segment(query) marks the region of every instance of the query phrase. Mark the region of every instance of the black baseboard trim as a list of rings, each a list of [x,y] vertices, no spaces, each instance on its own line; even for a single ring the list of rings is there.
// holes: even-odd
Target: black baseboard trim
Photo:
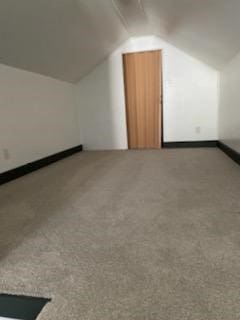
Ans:
[[[217,146],[227,155],[233,160],[240,165],[240,153],[239,153],[222,142],[220,141],[218,141]]]
[[[213,140],[215,141],[193,141],[173,142],[163,142],[163,148],[170,148],[168,149],[175,148],[210,148],[217,147],[220,149],[233,160],[240,165],[240,153],[239,153],[222,142],[221,141],[217,141]]]
[[[74,147],[57,153],[41,159],[16,168],[5,172],[0,174],[0,185],[4,184],[11,181],[44,167],[49,165],[55,162],[70,156],[76,153],[81,152],[83,148],[81,144],[78,146]]]
[[[82,145],[81,145],[62,151],[52,155],[30,163],[2,173],[0,173],[0,185],[4,184],[11,181],[28,174],[39,169],[49,165],[60,160],[82,151],[83,149]],[[185,141],[183,142],[163,142],[162,147],[165,148],[207,148],[218,147],[233,160],[240,165],[240,153],[239,153],[220,141]]]
[[[202,148],[217,147],[218,142],[216,141],[184,141],[182,142],[163,142],[163,148]]]

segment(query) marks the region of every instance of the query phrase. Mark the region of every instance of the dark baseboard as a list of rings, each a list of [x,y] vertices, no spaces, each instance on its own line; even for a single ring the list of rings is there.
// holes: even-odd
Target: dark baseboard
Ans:
[[[217,147],[218,142],[216,141],[185,141],[181,142],[163,142],[163,148],[199,148],[203,147],[206,148],[213,147]]]
[[[240,165],[240,153],[239,153],[222,142],[220,141],[186,141],[182,142],[163,142],[163,148],[208,148],[217,147],[219,148],[233,160]]]
[[[52,155],[33,162],[27,164],[0,174],[0,185],[11,181],[30,173],[48,165],[82,151],[83,149],[82,145],[80,145],[75,147],[62,151]],[[163,148],[202,148],[200,147],[207,148],[218,147],[233,160],[240,165],[240,153],[227,146],[227,145],[220,141],[185,141],[183,142],[163,142]]]
[[[74,154],[82,151],[82,145],[77,146],[57,153],[47,157],[41,159],[13,169],[0,174],[0,185],[16,179],[20,177],[30,173],[55,162],[70,156]]]
[[[239,153],[222,142],[220,140],[217,144],[218,147],[233,160],[240,165],[240,153]]]

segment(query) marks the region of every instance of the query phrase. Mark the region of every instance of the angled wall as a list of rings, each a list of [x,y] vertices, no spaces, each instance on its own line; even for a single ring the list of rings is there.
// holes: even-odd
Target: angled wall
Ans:
[[[163,63],[163,87],[164,121],[164,142],[181,141],[214,140],[218,139],[218,130],[217,126],[218,110],[218,84],[219,76],[218,72],[192,57],[154,36],[131,38],[110,55],[110,56],[79,82],[75,87],[76,99],[79,112],[79,120],[82,131],[82,139],[85,148],[93,150],[100,149],[127,149],[127,138],[122,58],[122,54],[129,52],[162,49]]]
[[[220,74],[220,92],[219,115],[219,139],[228,146],[236,151],[240,153],[240,90],[239,86],[240,80],[240,52],[222,71]]]
[[[79,130],[76,118],[76,111],[73,90],[73,85],[47,77],[6,66],[0,64],[0,172],[6,171],[75,146],[80,144]]]

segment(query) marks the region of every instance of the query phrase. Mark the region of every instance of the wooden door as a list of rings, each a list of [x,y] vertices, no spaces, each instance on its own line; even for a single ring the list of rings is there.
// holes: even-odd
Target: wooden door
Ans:
[[[149,51],[147,52],[131,53],[123,55],[124,70],[125,92],[128,136],[128,145],[129,149],[153,149],[160,148],[160,121],[161,85],[161,51]]]

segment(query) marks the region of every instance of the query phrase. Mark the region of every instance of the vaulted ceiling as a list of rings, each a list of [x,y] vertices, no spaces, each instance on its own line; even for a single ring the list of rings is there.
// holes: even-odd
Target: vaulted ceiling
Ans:
[[[157,35],[181,49],[217,69],[221,69],[240,49],[240,0],[114,0],[2,0],[0,4],[0,63],[9,65],[71,82],[76,82],[109,54],[122,42],[130,37],[151,34]]]

